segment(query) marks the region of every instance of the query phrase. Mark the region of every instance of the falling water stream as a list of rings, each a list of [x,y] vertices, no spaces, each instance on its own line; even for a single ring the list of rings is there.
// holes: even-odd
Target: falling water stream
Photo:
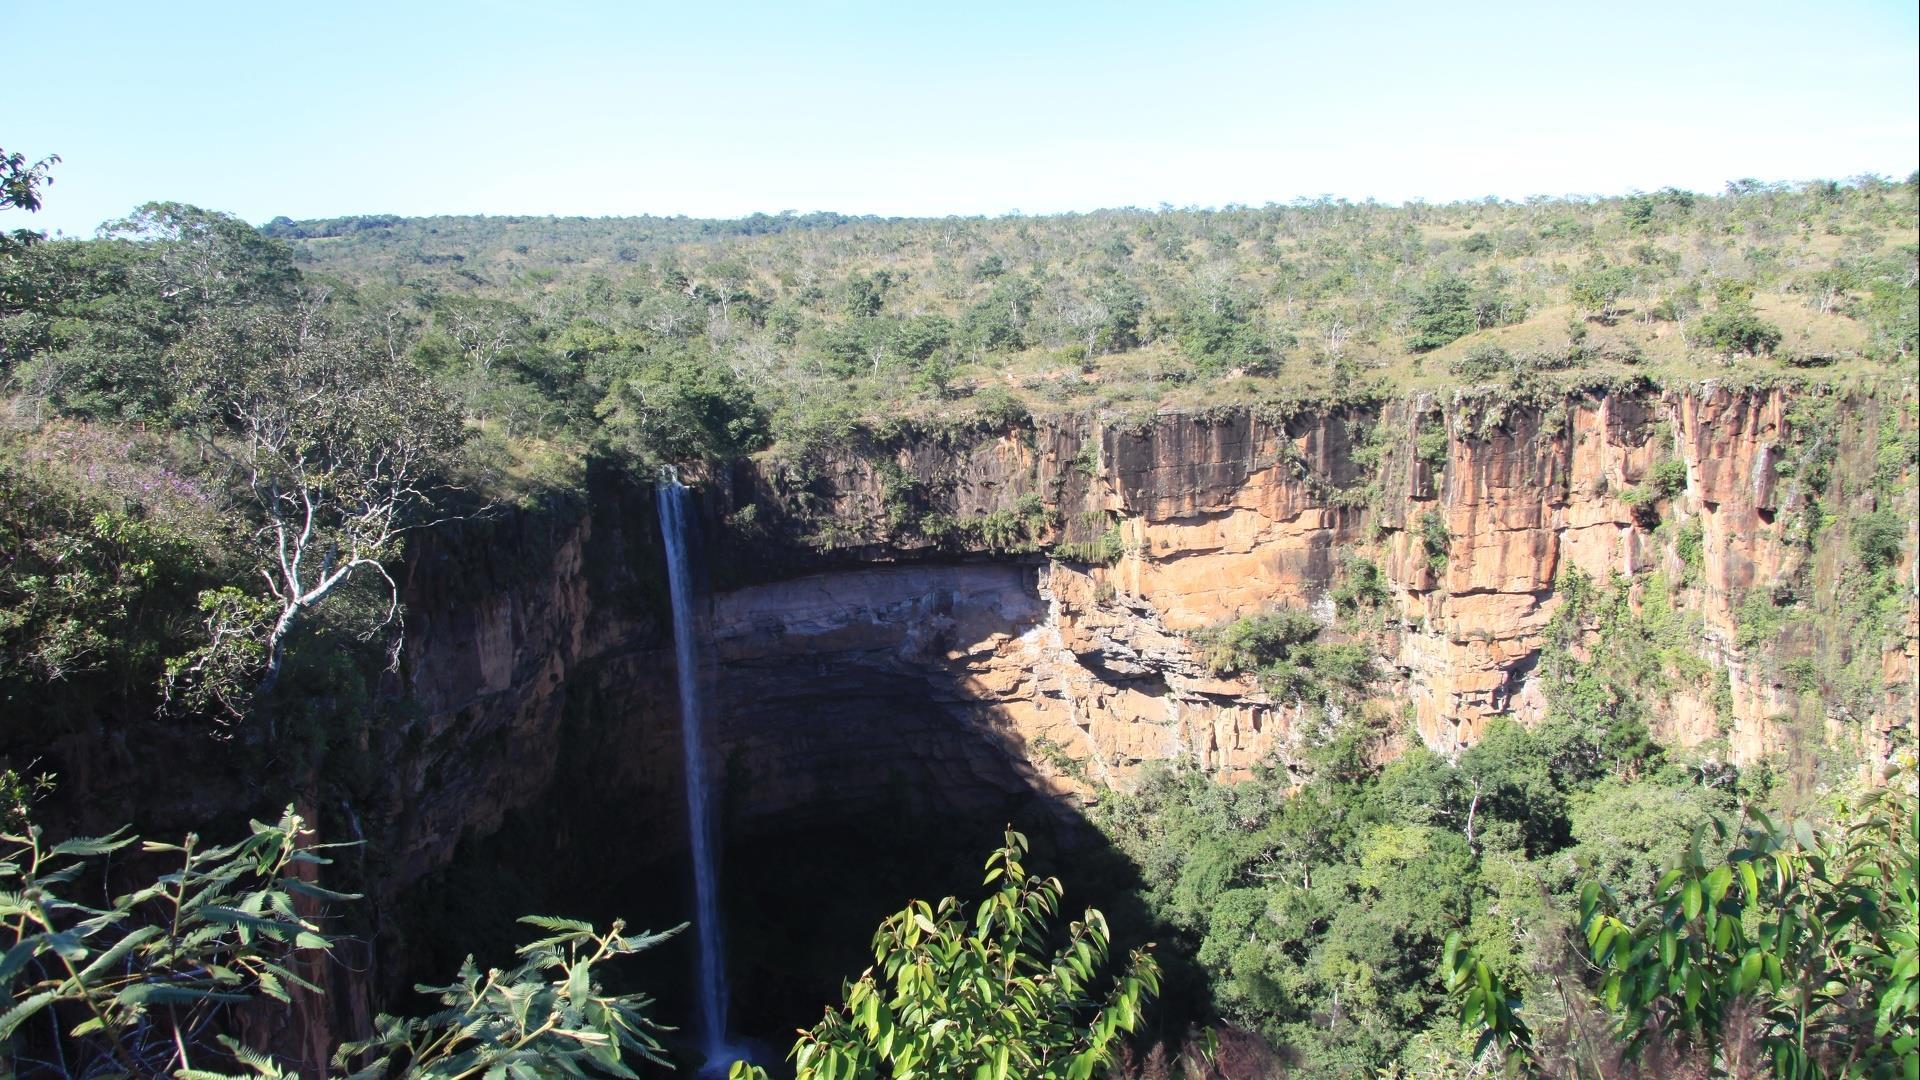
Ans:
[[[703,714],[699,683],[699,638],[694,608],[694,585],[689,556],[692,498],[690,490],[668,475],[657,487],[657,506],[666,550],[681,718],[688,828],[694,880],[695,915],[693,921],[697,952],[696,1025],[700,1051],[707,1062],[700,1075],[721,1075],[741,1051],[727,1042],[727,993],[723,928],[719,911],[714,835],[703,734]]]

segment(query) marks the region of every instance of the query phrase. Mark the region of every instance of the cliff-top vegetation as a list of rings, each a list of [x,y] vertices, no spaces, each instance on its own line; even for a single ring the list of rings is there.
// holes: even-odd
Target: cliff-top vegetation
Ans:
[[[1788,185],[1738,179],[1712,195],[1670,189],[1617,197],[1392,206],[1327,199],[1261,207],[1125,209],[1042,217],[887,219],[785,214],[728,221],[658,218],[381,217],[269,223],[263,232],[291,243],[306,274],[348,282],[389,306],[397,299],[424,334],[422,349],[498,413],[553,411],[558,387],[591,391],[599,415],[615,427],[630,419],[630,399],[600,369],[613,357],[636,353],[728,371],[730,392],[748,397],[767,423],[750,438],[798,438],[835,415],[960,412],[1005,394],[1031,409],[1118,409],[1254,399],[1311,388],[1333,393],[1373,380],[1395,389],[1440,389],[1564,371],[1584,380],[1738,378],[1814,370],[1836,375],[1913,362],[1916,336],[1916,182],[1864,178]]]
[[[0,372],[15,395],[61,413],[117,420],[157,420],[169,407],[167,378],[150,360],[158,324],[125,341],[127,314],[167,321],[152,286],[194,268],[298,291],[425,371],[476,427],[481,471],[515,489],[566,486],[581,451],[610,450],[645,463],[721,457],[779,446],[794,454],[873,419],[998,420],[1027,411],[1140,412],[1165,406],[1486,386],[1853,377],[1911,366],[1920,329],[1920,178],[1789,184],[1737,180],[1715,195],[1669,189],[1620,197],[1391,206],[1326,199],[1255,208],[1123,210],[1043,217],[888,219],[786,214],[725,221],[676,218],[365,217],[267,224],[260,231],[193,207],[153,206],[87,240],[21,246],[8,273],[35,286],[30,310],[12,301],[0,326]],[[108,352],[145,336],[148,357]]]

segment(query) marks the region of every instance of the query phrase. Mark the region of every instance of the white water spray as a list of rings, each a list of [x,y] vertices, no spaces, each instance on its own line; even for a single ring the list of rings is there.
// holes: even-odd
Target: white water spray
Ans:
[[[666,552],[680,705],[688,826],[694,878],[695,917],[693,921],[697,948],[696,1025],[700,1049],[707,1062],[700,1075],[722,1075],[739,1052],[727,1042],[727,995],[723,928],[718,905],[718,886],[698,675],[699,643],[694,604],[694,586],[688,550],[692,516],[691,491],[668,474],[657,487],[657,505]]]

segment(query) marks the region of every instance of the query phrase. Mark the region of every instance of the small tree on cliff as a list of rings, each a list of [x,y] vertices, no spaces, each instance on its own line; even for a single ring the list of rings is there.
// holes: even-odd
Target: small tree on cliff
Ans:
[[[287,641],[316,607],[359,574],[378,578],[387,597],[385,627],[398,613],[398,589],[383,565],[398,555],[403,535],[434,519],[436,484],[464,436],[458,411],[417,368],[369,336],[334,326],[318,302],[303,302],[286,309],[247,309],[215,316],[173,352],[185,419],[212,456],[226,465],[230,481],[255,511],[257,547],[270,600],[258,603],[236,593],[203,598],[212,637],[208,646],[172,664],[172,683],[238,712],[238,673],[258,666],[260,692],[272,689],[281,671]]]

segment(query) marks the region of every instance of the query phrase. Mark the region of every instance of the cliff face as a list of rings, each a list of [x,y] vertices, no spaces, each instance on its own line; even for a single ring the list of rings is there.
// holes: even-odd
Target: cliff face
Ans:
[[[1828,409],[1827,427],[1794,429],[1794,401],[1784,390],[1618,394],[1536,408],[1409,400],[1375,412],[1274,416],[1247,409],[1156,416],[1128,427],[1100,427],[1083,417],[1038,421],[1030,432],[909,437],[827,455],[804,488],[776,469],[739,470],[714,492],[717,517],[758,522],[760,557],[784,542],[811,541],[809,582],[726,592],[723,666],[807,653],[813,643],[776,629],[797,592],[836,609],[836,650],[890,649],[962,712],[996,728],[1039,769],[1074,787],[1121,779],[1142,761],[1184,757],[1226,774],[1240,773],[1298,737],[1310,703],[1272,700],[1250,680],[1210,678],[1180,633],[1283,607],[1312,609],[1333,625],[1329,593],[1358,557],[1383,570],[1390,596],[1385,619],[1350,635],[1374,643],[1384,677],[1378,703],[1405,707],[1423,741],[1443,751],[1473,742],[1495,715],[1536,723],[1545,713],[1540,659],[1568,572],[1627,590],[1635,611],[1654,605],[1686,628],[1662,700],[1650,703],[1657,734],[1681,746],[1715,742],[1730,761],[1749,762],[1815,737],[1843,743],[1871,764],[1884,760],[1909,709],[1914,634],[1847,641],[1828,631],[1823,663],[1845,668],[1866,648],[1879,680],[1865,697],[1837,704],[1794,677],[1793,658],[1812,654],[1791,628],[1741,645],[1740,605],[1792,591],[1831,593],[1844,573],[1849,520],[1889,501],[1848,464],[1845,449],[1912,426],[1911,402],[1857,396]],[[1026,562],[1024,597],[946,624],[936,612],[1006,572],[969,559]],[[1824,441],[1841,451],[1820,491],[1786,467]],[[793,695],[799,676],[783,668],[765,690]],[[1802,540],[1810,513],[1828,521],[1816,544]],[[774,558],[784,574],[797,566],[790,552]]]
[[[1495,716],[1537,723],[1547,708],[1542,661],[1569,580],[1624,590],[1630,609],[1668,625],[1659,700],[1646,703],[1659,736],[1740,762],[1824,742],[1881,763],[1911,715],[1916,633],[1910,595],[1894,633],[1852,630],[1838,597],[1852,587],[1850,522],[1892,501],[1907,534],[1898,579],[1912,576],[1911,461],[1892,455],[1900,496],[1889,496],[1885,445],[1913,431],[1913,400],[1859,395],[1811,409],[1784,390],[1610,394],[1537,408],[1410,399],[1376,411],[1166,413],[1123,426],[1066,416],[1008,432],[917,433],[823,455],[808,478],[769,463],[746,463],[700,482],[708,520],[711,725],[737,817],[839,813],[884,788],[934,806],[995,807],[1040,785],[1063,793],[1123,782],[1144,762],[1184,758],[1226,777],[1292,755],[1330,719],[1311,701],[1276,699],[1250,678],[1210,675],[1185,633],[1280,608],[1306,609],[1377,657],[1371,714],[1446,752],[1476,740]],[[399,775],[391,802],[360,808],[392,835],[393,878],[403,883],[451,860],[453,844],[552,792],[570,752],[659,830],[645,849],[673,848],[681,817],[670,649],[650,491],[618,479],[602,482],[583,513],[524,517],[421,544],[410,569],[409,687],[420,717],[389,751]],[[1363,560],[1379,568],[1386,600],[1363,621],[1336,614],[1330,594]],[[1591,617],[1557,638],[1576,657],[1605,645]],[[1809,617],[1755,630],[1789,603]]]

